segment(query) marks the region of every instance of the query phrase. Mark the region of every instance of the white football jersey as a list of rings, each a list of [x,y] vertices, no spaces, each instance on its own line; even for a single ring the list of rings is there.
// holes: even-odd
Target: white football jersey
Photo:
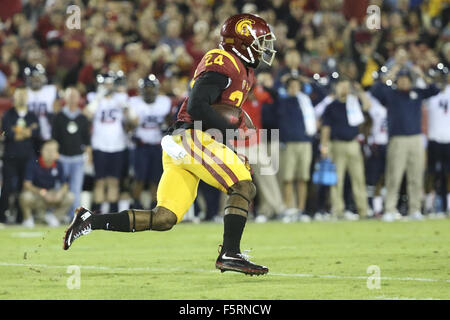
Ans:
[[[387,115],[387,111],[385,107],[374,97],[369,92],[365,92],[370,100],[371,104],[369,111],[369,114],[372,120],[371,137],[372,141],[376,144],[381,145],[386,145],[388,142],[388,132]]]
[[[40,133],[41,139],[46,140],[50,139],[52,130],[51,125],[49,118],[54,112],[53,105],[57,97],[57,89],[55,85],[44,85],[41,89],[34,91],[27,87],[28,109],[29,111],[35,113],[39,121],[40,129]]]
[[[445,89],[438,94],[430,98],[426,104],[428,107],[428,139],[440,143],[450,143],[450,85],[447,85]]]
[[[93,130],[91,139],[92,149],[104,152],[116,152],[125,151],[127,144],[127,135],[123,126],[124,116],[124,108],[126,108],[128,96],[122,93],[114,93],[109,96],[97,97],[96,93],[92,92],[87,95],[87,98],[90,103],[88,106],[89,110],[94,114],[93,119]],[[97,100],[96,103],[91,103]]]
[[[139,124],[135,131],[135,137],[142,141],[143,143],[152,144],[160,144],[162,137],[162,133],[161,126],[164,122],[166,117],[171,111],[171,101],[169,97],[165,96],[158,96],[153,103],[149,104],[145,102],[141,96],[136,96],[129,99],[130,108],[133,109],[139,120]]]

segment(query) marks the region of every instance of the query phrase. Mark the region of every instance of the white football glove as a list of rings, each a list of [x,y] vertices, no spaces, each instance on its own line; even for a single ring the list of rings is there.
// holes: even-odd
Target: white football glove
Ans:
[[[176,143],[173,139],[171,135],[167,135],[163,137],[161,141],[161,145],[163,149],[169,156],[175,160],[182,160],[187,154],[187,153],[184,148],[183,148]]]

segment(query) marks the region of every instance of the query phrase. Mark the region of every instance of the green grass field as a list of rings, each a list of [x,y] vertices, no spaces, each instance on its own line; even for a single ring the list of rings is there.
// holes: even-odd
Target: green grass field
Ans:
[[[54,229],[41,227],[31,230],[18,227],[8,227],[0,230],[0,299],[197,299],[225,299],[229,300],[250,299],[450,299],[450,219],[415,222],[401,221],[389,224],[378,221],[338,222],[322,222],[285,224],[276,222],[264,224],[248,223],[242,240],[242,249],[253,249],[250,253],[254,262],[267,265],[271,271],[266,276],[252,277],[230,272],[221,273],[214,268],[218,245],[221,241],[223,225],[218,224],[193,224],[183,223],[166,232],[119,233],[115,232],[95,231],[77,240],[68,252],[62,250],[63,227]],[[73,274],[66,272],[69,265],[80,266],[80,289],[67,289],[67,282]],[[369,289],[367,284],[377,284],[368,278],[367,268],[373,265],[378,266],[380,271],[379,289]]]

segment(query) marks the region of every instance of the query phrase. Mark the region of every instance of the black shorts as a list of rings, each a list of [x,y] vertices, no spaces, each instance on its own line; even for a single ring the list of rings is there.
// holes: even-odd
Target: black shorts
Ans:
[[[429,141],[427,151],[427,167],[428,173],[445,173],[450,174],[450,143],[442,144],[444,143],[439,143],[435,141]]]
[[[104,152],[97,150],[93,150],[93,158],[95,174],[95,179],[100,179],[108,177],[112,177],[120,179],[123,174],[123,169],[125,161],[126,153],[125,151],[115,152]]]
[[[143,145],[137,145],[134,156],[134,162],[135,180],[145,182],[150,182],[157,183],[160,179],[163,171],[162,160],[162,150],[161,145],[150,145],[147,144]]]

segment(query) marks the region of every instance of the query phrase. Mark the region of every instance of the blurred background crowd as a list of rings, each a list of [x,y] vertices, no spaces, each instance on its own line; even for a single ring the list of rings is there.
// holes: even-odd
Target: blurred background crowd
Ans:
[[[112,180],[95,172],[96,151],[93,145],[95,109],[88,108],[99,94],[99,75],[111,75],[114,93],[127,109],[131,98],[144,95],[139,84],[152,73],[157,80],[158,95],[164,97],[164,114],[148,119],[152,128],[163,132],[176,118],[177,111],[189,91],[189,81],[204,54],[219,44],[221,23],[231,15],[244,12],[258,14],[270,24],[276,37],[276,59],[271,67],[261,65],[256,71],[257,83],[243,107],[250,115],[259,129],[280,129],[280,167],[277,175],[268,178],[256,173],[255,182],[259,191],[253,209],[253,215],[258,222],[274,219],[293,221],[379,217],[392,221],[402,216],[418,219],[445,214],[450,206],[450,140],[446,140],[450,129],[448,71],[450,59],[450,2],[445,0],[274,0],[270,1],[216,0],[143,0],[129,1],[95,0],[2,0],[0,4],[0,103],[3,128],[2,193],[0,201],[0,222],[33,225],[33,211],[48,212],[41,217],[51,226],[69,221],[72,209],[81,203],[100,211],[113,211],[130,206],[149,207],[154,199],[155,190],[161,159],[157,152],[146,150],[152,173],[141,179],[136,174],[139,145],[157,144],[136,139],[136,127],[124,128],[128,139],[120,175]],[[217,219],[220,215],[223,194],[201,183],[198,199],[187,217],[196,221]],[[331,186],[313,177],[316,172],[326,172],[324,159],[330,159],[338,178]],[[380,7],[379,26],[368,28],[368,5]],[[81,20],[78,28],[69,28],[67,23],[74,12],[66,9],[72,5],[78,6]],[[80,136],[68,147],[63,133],[65,129]],[[350,120],[349,111],[353,106],[361,112],[362,118]],[[308,105],[313,108],[314,125],[307,121]],[[42,83],[32,83],[36,75],[41,76]],[[439,131],[430,139],[430,127]],[[145,198],[147,188],[153,197]],[[350,95],[358,97],[352,105]],[[25,102],[29,108],[20,109]]]

